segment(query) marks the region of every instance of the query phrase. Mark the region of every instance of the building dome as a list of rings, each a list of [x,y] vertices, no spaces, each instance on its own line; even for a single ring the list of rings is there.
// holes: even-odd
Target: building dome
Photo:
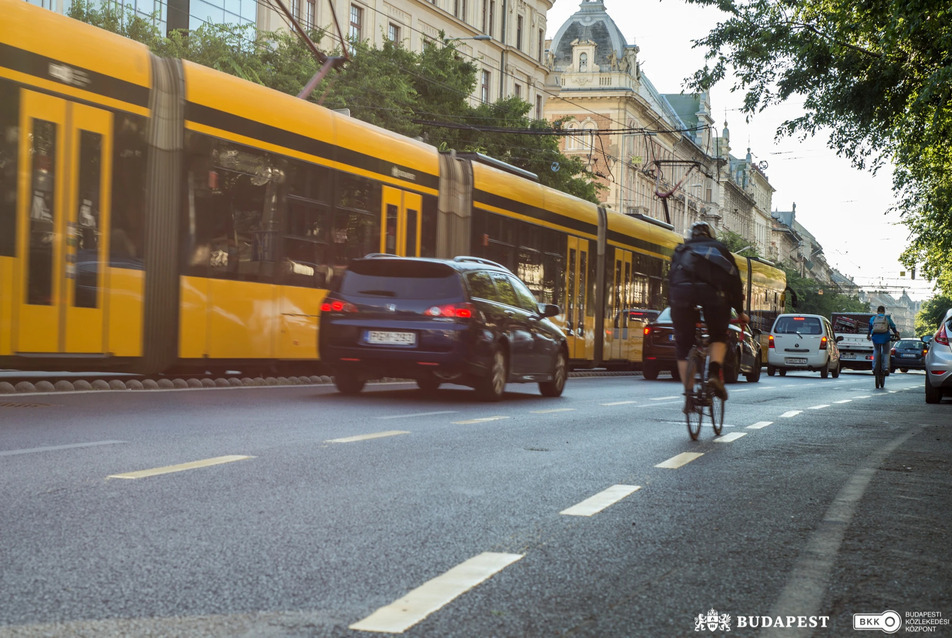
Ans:
[[[554,59],[553,70],[563,71],[571,67],[573,60],[573,41],[590,41],[596,43],[598,59],[593,62],[593,67],[597,64],[600,70],[609,71],[613,57],[617,60],[623,60],[628,49],[638,49],[635,45],[628,45],[624,36],[607,12],[602,0],[582,0],[579,11],[574,14],[561,26],[551,42],[550,51]]]

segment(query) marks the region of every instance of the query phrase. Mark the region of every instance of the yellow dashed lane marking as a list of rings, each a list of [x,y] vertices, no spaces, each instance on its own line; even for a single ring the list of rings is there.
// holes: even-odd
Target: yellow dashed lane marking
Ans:
[[[109,475],[108,478],[127,479],[135,479],[190,470],[254,458],[253,456],[235,455],[217,457],[181,464],[119,474]]]

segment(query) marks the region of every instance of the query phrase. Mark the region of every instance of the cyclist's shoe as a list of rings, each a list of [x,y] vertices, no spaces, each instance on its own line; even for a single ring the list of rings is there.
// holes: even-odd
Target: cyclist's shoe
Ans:
[[[694,396],[691,394],[685,393],[685,401],[683,409],[683,413],[688,414],[694,411],[695,407],[694,400]]]
[[[717,377],[710,377],[707,382],[708,387],[720,400],[728,400],[728,393],[722,380]]]

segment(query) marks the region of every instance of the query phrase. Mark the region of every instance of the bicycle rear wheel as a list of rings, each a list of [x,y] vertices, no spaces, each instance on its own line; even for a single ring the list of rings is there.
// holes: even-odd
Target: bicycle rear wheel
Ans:
[[[694,383],[690,399],[693,404],[685,413],[686,422],[689,435],[692,440],[697,440],[699,436],[704,414],[704,408],[702,400],[703,382],[698,370],[697,357],[692,355],[688,359],[687,374],[689,378],[694,378]]]

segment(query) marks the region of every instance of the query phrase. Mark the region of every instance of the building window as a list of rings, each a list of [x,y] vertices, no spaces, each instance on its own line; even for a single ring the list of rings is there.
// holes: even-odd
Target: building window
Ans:
[[[579,72],[586,72],[588,69],[588,57],[587,53],[582,52],[579,56]]]
[[[292,16],[296,22],[300,22],[302,16],[301,11],[301,4],[302,0],[290,0],[290,9]]]
[[[538,29],[538,60],[541,65],[544,61],[544,52],[545,34],[543,29]]]
[[[523,16],[519,15],[521,16],[517,16],[516,42],[516,47],[518,50],[522,50],[523,42]]]
[[[363,8],[351,4],[350,13],[349,37],[354,42],[361,42]]]
[[[312,30],[316,27],[316,0],[306,0],[305,17],[305,29]]]
[[[536,101],[535,118],[541,120],[543,117],[543,101],[541,95],[536,95]]]
[[[481,98],[482,102],[486,103],[490,103],[490,89],[491,75],[489,71],[482,71],[481,94]]]
[[[389,23],[388,28],[388,38],[391,42],[398,43],[400,42],[400,32],[401,30],[399,25],[393,23]]]
[[[515,97],[522,99],[522,88],[520,84],[515,84],[514,87],[514,93]]]
[[[466,0],[455,0],[455,4],[454,15],[458,18],[465,21],[467,14],[467,7]]]
[[[487,23],[484,27],[483,31],[492,38],[494,35],[494,26],[495,18],[496,0],[488,0],[488,16],[484,15]]]

